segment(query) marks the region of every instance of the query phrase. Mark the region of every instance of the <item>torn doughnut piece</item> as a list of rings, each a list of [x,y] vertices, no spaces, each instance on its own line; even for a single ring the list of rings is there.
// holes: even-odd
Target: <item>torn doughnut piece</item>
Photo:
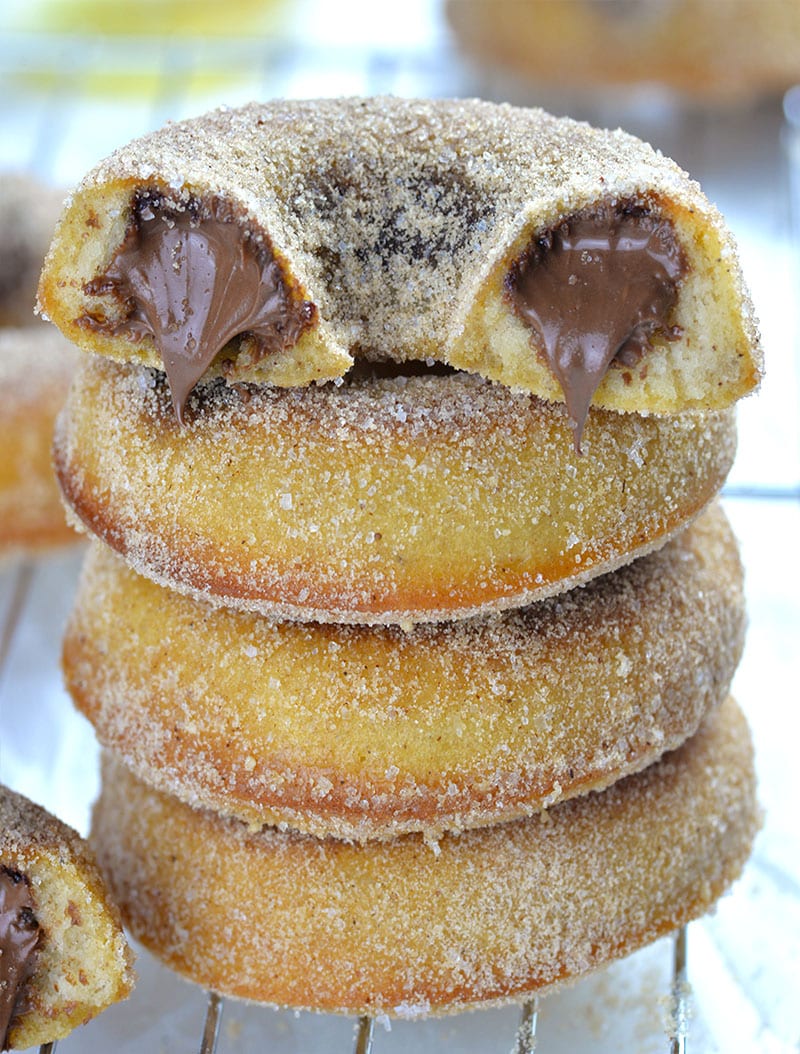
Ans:
[[[132,957],[123,933],[118,911],[111,902],[89,846],[72,829],[24,797],[0,785],[0,1049],[21,1049],[58,1040],[131,992],[134,980]]]
[[[762,367],[757,334],[732,240],[719,215],[685,173],[645,144],[621,132],[606,132],[537,111],[479,102],[374,98],[255,104],[168,126],[119,150],[84,179],[62,217],[40,283],[40,309],[84,349],[167,370],[179,415],[192,386],[209,375],[292,387],[342,376],[356,360],[429,360],[469,371],[569,406],[577,441],[588,405],[655,414],[726,407],[757,385]],[[588,248],[576,246],[565,261],[562,232],[585,228],[591,226]],[[522,287],[549,305],[530,314],[518,308]],[[554,352],[550,336],[552,314],[570,318]],[[630,289],[630,278],[643,264],[651,276],[643,290]],[[262,287],[258,297],[239,293],[246,272]],[[573,306],[577,293],[593,305],[589,314]],[[578,270],[570,261],[586,252],[593,262]],[[602,348],[592,346],[595,331],[605,334]]]

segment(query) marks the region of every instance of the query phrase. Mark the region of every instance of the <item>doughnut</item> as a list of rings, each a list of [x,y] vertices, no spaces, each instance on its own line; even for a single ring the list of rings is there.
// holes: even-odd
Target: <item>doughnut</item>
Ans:
[[[467,828],[508,820],[607,784],[654,761],[693,734],[704,714],[725,698],[742,649],[744,622],[741,569],[734,539],[722,511],[715,505],[690,528],[657,552],[577,590],[504,616],[421,626],[407,634],[395,627],[353,627],[279,623],[194,601],[140,578],[104,547],[96,544],[88,555],[62,649],[66,683],[79,710],[93,723],[102,744],[147,782],[184,800],[235,816],[255,827],[282,824],[317,835],[362,840],[420,829],[430,840],[448,828]]]
[[[724,408],[757,386],[761,368],[758,336],[733,241],[717,211],[681,169],[635,138],[530,110],[472,100],[353,99],[257,103],[169,125],[120,149],[86,176],[61,217],[39,285],[39,309],[80,347],[115,359],[165,369],[179,418],[194,386],[207,375],[291,387],[342,376],[356,360],[429,361],[472,372],[568,406],[577,446],[589,403],[611,409],[659,414]]]
[[[111,902],[89,846],[78,834],[39,806],[5,787],[0,785],[0,1049],[21,1049],[56,1041],[130,993],[134,980],[132,955],[123,934],[119,912]]]
[[[800,8],[795,0],[560,0],[447,0],[447,17],[459,45],[481,65],[516,74],[529,82],[573,91],[613,87],[619,89],[639,84],[659,84],[689,102],[730,105],[785,91],[800,78]]]
[[[75,542],[78,536],[67,524],[51,462],[51,447],[55,418],[65,399],[79,355],[54,328],[41,326],[0,329],[0,444],[3,454],[0,464],[0,557]]]
[[[107,756],[92,834],[102,868],[134,936],[180,975],[225,995],[281,1006],[348,1013],[420,1016],[519,1000],[629,953],[708,910],[742,869],[759,821],[748,729],[732,699],[710,714],[697,734],[675,753],[603,791],[564,802],[533,818],[442,837],[435,851],[418,834],[361,845],[270,829],[253,833],[244,825],[192,807],[149,787]]]
[[[581,455],[573,449],[565,409],[464,373],[350,379],[342,384],[285,389],[214,382],[201,386],[189,402],[183,427],[175,419],[163,373],[93,355],[79,370],[57,427],[54,449],[56,473],[74,520],[121,554],[139,572],[169,588],[275,618],[373,623],[445,620],[525,604],[583,582],[663,543],[706,505],[720,488],[734,456],[734,409],[653,418],[593,409],[587,419]]]
[[[35,325],[37,321],[34,311],[38,281],[44,259],[63,205],[64,194],[59,190],[43,184],[29,173],[12,171],[0,172],[0,229],[4,233],[0,250],[0,327],[22,327]]]

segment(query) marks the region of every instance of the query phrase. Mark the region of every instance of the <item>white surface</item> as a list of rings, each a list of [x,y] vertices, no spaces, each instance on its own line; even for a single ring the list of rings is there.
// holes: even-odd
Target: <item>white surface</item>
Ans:
[[[695,1054],[740,1050],[780,1054],[800,1050],[800,842],[795,751],[800,732],[798,708],[800,482],[798,277],[800,258],[791,212],[790,146],[777,103],[746,114],[709,115],[632,104],[622,113],[600,103],[577,114],[605,124],[623,123],[683,162],[725,212],[742,246],[743,263],[761,319],[769,369],[762,393],[741,406],[741,449],[728,486],[727,508],[741,542],[747,577],[751,633],[734,689],[751,721],[766,820],[746,875],[713,917],[689,928],[689,969],[694,997],[690,1050]],[[391,90],[401,94],[506,94],[506,86],[476,79],[447,55],[428,3],[405,4],[399,23],[360,21],[340,2],[335,16],[313,17],[313,5],[303,7],[312,51],[294,53],[277,70],[264,66],[217,98],[172,88],[149,99],[88,97],[81,54],[69,56],[73,73],[48,94],[31,94],[19,86],[18,73],[42,49],[16,38],[0,52],[0,85],[5,103],[0,119],[0,166],[29,167],[66,186],[115,145],[169,117],[180,117],[223,101],[233,103],[259,95]],[[7,653],[0,674],[0,779],[29,795],[84,831],[96,785],[96,749],[90,729],[73,711],[61,687],[58,660],[60,630],[70,605],[81,554],[76,550],[0,571],[0,641],[6,631]],[[666,941],[544,1002],[538,1034],[540,1052],[666,1051],[663,1023],[671,966],[671,942]],[[143,956],[135,996],[59,1045],[64,1054],[198,1050],[205,996]],[[268,1011],[228,1004],[223,1019],[219,1051],[346,1051],[352,1047],[352,1022]],[[405,1023],[376,1029],[375,1054],[404,1051],[509,1051],[518,1013],[507,1009],[429,1023]],[[334,35],[346,53],[322,47]],[[380,37],[381,57],[366,45]],[[360,26],[356,40],[347,23]]]

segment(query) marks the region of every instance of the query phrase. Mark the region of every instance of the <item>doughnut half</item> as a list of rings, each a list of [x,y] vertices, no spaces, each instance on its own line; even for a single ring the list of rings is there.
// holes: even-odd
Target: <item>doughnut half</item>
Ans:
[[[722,511],[715,506],[664,548],[583,588],[502,617],[421,626],[406,634],[397,628],[275,624],[255,616],[195,602],[150,583],[98,544],[89,553],[64,641],[65,680],[78,707],[93,724],[102,743],[147,782],[190,803],[233,815],[254,826],[282,823],[310,833],[361,840],[420,829],[431,839],[446,829],[481,826],[533,812],[563,798],[598,788],[648,764],[693,734],[705,713],[724,699],[741,652],[744,627],[742,576],[735,543]]]
[[[15,909],[29,912],[27,928],[39,937],[32,961],[22,974],[13,966],[16,981],[28,974],[18,991],[7,1034],[0,1025],[0,1048],[22,1049],[59,1040],[115,1002],[127,997],[133,986],[132,954],[125,939],[118,910],[111,902],[89,846],[78,834],[39,806],[0,785],[0,942],[2,946],[15,929],[19,937],[19,919],[13,920]],[[0,977],[6,984],[8,957],[15,958],[9,947],[0,947]],[[0,985],[0,1011],[9,1009],[6,999],[14,993]]]
[[[607,369],[593,397],[598,406],[653,414],[725,407],[757,385],[761,368],[757,333],[733,242],[718,213],[687,174],[638,139],[530,110],[472,100],[351,99],[255,103],[167,126],[122,148],[88,174],[69,202],[56,233],[39,286],[40,309],[78,346],[124,361],[159,367],[170,357],[204,360],[191,384],[209,371],[231,379],[293,386],[343,375],[356,359],[431,360],[474,372],[547,399],[562,400],[564,390],[548,364],[542,340],[516,315],[506,294],[510,271],[529,249],[575,217],[639,210],[673,232],[685,265],[677,284],[677,301],[637,366]],[[202,245],[202,273],[220,275],[219,299],[191,307],[192,325],[182,314],[195,286],[180,284],[168,306],[135,307],[132,287],[117,272],[118,253],[135,249],[144,228],[163,222],[170,231],[185,222],[187,238],[212,225],[228,239],[238,227],[241,244],[260,258],[289,314],[259,337],[259,321],[241,316],[242,296],[224,297],[233,266],[233,248]],[[167,316],[188,326],[185,339],[167,353]],[[617,310],[623,285],[597,290],[606,314]],[[215,340],[206,348],[197,318],[208,313]],[[181,239],[164,255],[173,261],[193,256]],[[168,270],[147,276],[148,296],[170,276]],[[558,296],[567,296],[569,281],[565,273]]]
[[[51,461],[52,437],[55,419],[64,402],[79,355],[57,331],[42,324],[23,328],[0,329],[0,447],[3,453],[0,459],[0,555],[21,551],[32,551],[77,541],[76,533],[67,524]]]
[[[187,424],[176,423],[162,375],[95,356],[80,370],[57,428],[54,457],[61,488],[78,521],[148,577],[169,587],[230,606],[303,621],[406,622],[451,618],[520,605],[581,583],[661,544],[700,511],[720,489],[735,452],[735,424],[732,410],[658,418],[593,410],[585,428],[582,456],[574,452],[564,409],[466,374],[358,379],[343,384],[295,389],[209,385],[190,401]]]
[[[674,754],[602,791],[558,805],[535,818],[443,837],[435,851],[416,835],[362,846],[271,830],[252,833],[243,825],[188,806],[143,784],[108,757],[92,835],[102,865],[132,933],[178,973],[217,992],[265,1003],[327,1011],[416,1016],[520,999],[629,953],[708,910],[741,871],[758,824],[751,750],[745,719],[731,700],[708,717],[698,733]]]

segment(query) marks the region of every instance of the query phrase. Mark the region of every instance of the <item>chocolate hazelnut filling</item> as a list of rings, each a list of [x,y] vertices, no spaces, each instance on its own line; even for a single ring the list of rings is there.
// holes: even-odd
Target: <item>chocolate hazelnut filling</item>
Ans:
[[[573,425],[576,449],[580,450],[580,442],[591,399],[613,362],[634,366],[651,346],[652,338],[674,339],[679,331],[669,323],[688,264],[670,222],[653,214],[647,206],[631,202],[605,205],[573,214],[557,226],[538,235],[510,270],[506,280],[506,293],[516,313],[532,328],[532,344],[543,353],[562,390]]]
[[[97,331],[124,334],[135,341],[151,335],[160,353],[168,379],[176,413],[180,421],[189,394],[222,349],[235,337],[245,334],[254,338],[257,360],[293,346],[315,317],[314,305],[295,296],[269,246],[249,233],[219,201],[206,206],[194,200],[179,209],[156,192],[139,192],[134,202],[133,219],[124,240],[104,273],[85,285],[87,295],[113,294],[126,307],[123,321],[110,321],[87,314],[78,322]]]
[[[15,1014],[19,1010],[25,984],[32,973],[36,962],[36,954],[41,938],[39,924],[34,914],[34,905],[28,877],[3,865],[0,869],[0,1049],[5,1050],[9,1027]]]

